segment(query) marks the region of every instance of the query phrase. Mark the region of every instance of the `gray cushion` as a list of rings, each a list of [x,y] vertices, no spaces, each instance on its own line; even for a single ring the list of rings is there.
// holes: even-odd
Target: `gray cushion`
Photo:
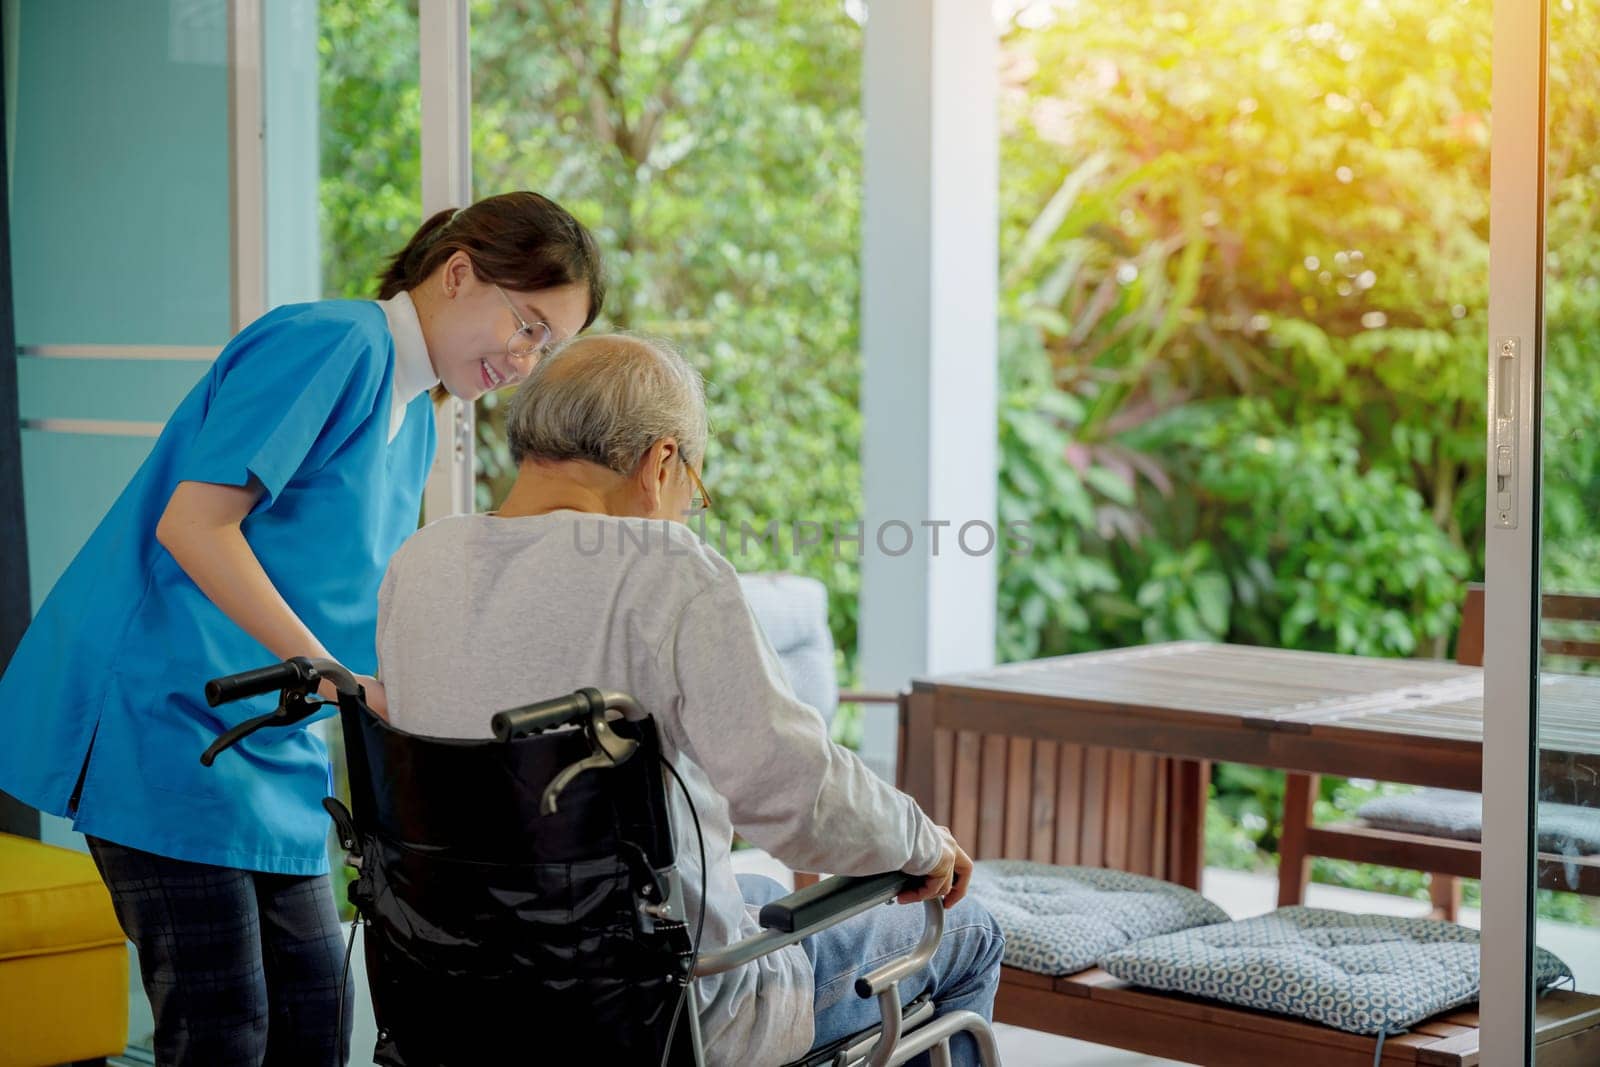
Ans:
[[[1463,840],[1480,841],[1482,830],[1482,796],[1476,793],[1439,789],[1423,789],[1413,793],[1377,798],[1360,807],[1356,815],[1369,825],[1381,829]],[[1540,851],[1566,856],[1586,856],[1600,854],[1600,809],[1546,802],[1539,805],[1538,838]]]
[[[1479,939],[1477,931],[1452,923],[1291,907],[1257,918],[1147,939],[1109,955],[1100,963],[1110,974],[1134,984],[1307,1019],[1360,1035],[1400,1031],[1434,1015],[1476,1001],[1479,988]],[[1541,949],[1535,957],[1536,983],[1542,988],[1572,974],[1563,961]]]
[[[1055,866],[1017,860],[989,860],[976,863],[970,892],[985,904],[1006,936],[1004,963],[1024,970],[1056,977],[1093,967],[1100,957],[1137,939],[1227,920],[1227,913],[1192,890],[1147,877],[1097,868]]]
[[[827,588],[819,581],[806,576],[783,574],[740,574],[741,586],[753,613],[777,654],[796,696],[805,703],[817,709],[830,723],[839,705],[834,647],[828,622]]]
[[[1482,829],[1482,799],[1480,794],[1460,791],[1428,788],[1405,794],[1379,797],[1366,803],[1357,810],[1357,817],[1375,828],[1461,840],[1480,841]]]

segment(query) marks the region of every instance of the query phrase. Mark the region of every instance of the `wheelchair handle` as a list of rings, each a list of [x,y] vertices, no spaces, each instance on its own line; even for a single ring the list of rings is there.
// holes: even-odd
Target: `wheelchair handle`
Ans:
[[[279,689],[282,695],[278,707],[272,712],[246,720],[219,735],[200,757],[201,764],[210,768],[220,753],[261,728],[290,726],[309,718],[322,704],[308,699],[324,678],[332,682],[342,698],[364,700],[364,691],[346,668],[331,660],[296,657],[281,663],[207,681],[205,689],[208,704],[212,707]]]
[[[496,740],[508,741],[562,726],[608,710],[617,710],[637,716],[640,712],[638,704],[628,695],[615,692],[603,692],[594,688],[585,688],[568,695],[548,699],[494,714],[489,721]]]
[[[292,688],[308,692],[318,686],[323,678],[331,680],[339,692],[359,696],[361,691],[354,678],[343,666],[332,660],[295,657],[283,662],[210,680],[205,685],[205,694],[208,704],[213,707],[253,696]]]

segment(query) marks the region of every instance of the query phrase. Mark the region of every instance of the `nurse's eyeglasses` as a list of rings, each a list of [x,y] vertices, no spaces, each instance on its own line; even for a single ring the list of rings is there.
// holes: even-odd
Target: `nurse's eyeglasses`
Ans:
[[[548,353],[553,341],[553,332],[550,326],[542,321],[531,323],[525,320],[507,293],[499,285],[494,286],[505,301],[519,327],[507,340],[506,347],[508,354],[515,358],[541,358]]]

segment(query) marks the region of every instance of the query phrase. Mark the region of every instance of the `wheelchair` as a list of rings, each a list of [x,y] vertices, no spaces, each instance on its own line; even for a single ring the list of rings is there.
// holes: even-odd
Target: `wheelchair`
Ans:
[[[326,706],[317,689],[325,678],[335,687],[349,773],[351,805],[324,799],[355,877],[348,894],[365,929],[363,949],[379,1037],[373,1061],[386,1067],[598,1062],[691,1067],[705,1064],[694,978],[729,971],[892,899],[913,880],[902,874],[830,878],[760,908],[761,933],[712,953],[699,952],[696,916],[686,915],[666,794],[672,771],[661,751],[653,720],[627,695],[589,689],[492,715],[493,740],[434,739],[397,730],[371,712],[351,674],[332,661],[298,658],[206,683],[210,706],[277,691],[278,707],[220,734],[200,758],[206,764],[254,730],[299,724]],[[856,981],[856,995],[879,1000],[883,1022],[793,1062],[789,1067],[889,1067],[928,1051],[934,1067],[949,1067],[949,1038],[971,1033],[985,1067],[999,1065],[993,1032],[982,1016],[966,1010],[934,1018],[936,1007],[925,995],[902,1007],[899,984],[928,964],[943,933],[944,905],[926,901],[924,936],[907,955],[888,961]],[[745,1050],[741,1062],[759,1063],[761,1050]]]

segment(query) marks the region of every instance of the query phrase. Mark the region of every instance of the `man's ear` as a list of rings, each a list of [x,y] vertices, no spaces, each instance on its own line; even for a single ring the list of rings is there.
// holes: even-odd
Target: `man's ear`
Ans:
[[[670,468],[672,460],[676,454],[676,443],[671,439],[664,439],[653,444],[641,461],[638,477],[638,486],[650,510],[658,509],[671,474]]]

